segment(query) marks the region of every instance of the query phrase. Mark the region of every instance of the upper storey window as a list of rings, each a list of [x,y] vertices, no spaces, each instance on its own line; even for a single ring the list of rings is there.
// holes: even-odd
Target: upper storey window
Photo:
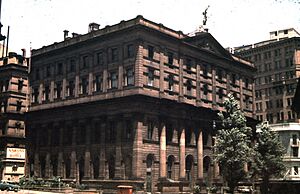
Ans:
[[[18,82],[18,91],[22,91],[23,86],[24,84],[24,80],[23,79],[19,79]]]
[[[33,88],[32,99],[32,103],[34,103],[38,102],[39,93],[39,89],[37,88]]]
[[[73,80],[71,80],[68,82],[67,91],[67,96],[74,96],[75,94],[75,85]]]
[[[128,68],[127,70],[126,68],[125,79],[125,84],[126,86],[130,86],[134,85],[134,73],[133,68]]]
[[[56,83],[54,90],[54,96],[56,99],[60,99],[61,98],[62,86],[61,82],[57,82],[59,83]]]
[[[73,59],[70,60],[69,68],[69,72],[75,72],[76,66],[75,60]]]
[[[87,68],[89,64],[88,65],[89,61],[89,60],[88,56],[83,56],[82,61],[82,69]]]
[[[112,52],[111,58],[112,62],[117,62],[118,60],[118,48],[114,48],[111,50]]]
[[[48,101],[50,96],[50,87],[47,85],[46,85],[43,92],[43,101]]]
[[[173,64],[173,58],[174,60],[173,56],[174,58],[173,53],[169,52],[168,53],[167,57],[168,55],[168,64]]]
[[[236,83],[237,78],[236,74],[232,74],[231,77],[231,82],[234,86]]]
[[[127,56],[128,58],[132,58],[134,55],[134,45],[133,44],[129,44],[128,46],[127,44]]]
[[[173,75],[169,75],[168,78],[168,89],[169,91],[173,91],[174,89],[174,76]]]
[[[148,58],[153,59],[154,57],[154,47],[149,45],[148,48]]]
[[[103,52],[99,52],[96,54],[97,56],[96,55],[97,59],[97,65],[103,65],[104,63],[104,53]]]
[[[97,75],[95,76],[94,85],[94,91],[97,92],[102,91],[103,83],[102,85],[103,81],[102,82],[103,79],[101,75]]]
[[[118,76],[116,72],[111,72],[110,74],[109,81],[109,85],[111,89],[116,89],[118,86]]]
[[[36,68],[35,73],[35,79],[38,80],[40,79],[40,72],[39,68]]]
[[[223,71],[221,69],[217,69],[217,79],[221,81],[223,78]]]
[[[62,63],[58,63],[57,66],[57,73],[56,71],[57,75],[62,75],[63,73],[63,64]]]
[[[51,66],[49,65],[47,65],[46,70],[46,78],[50,76],[51,76]]]
[[[186,59],[186,70],[191,71],[192,67],[192,60],[190,59]]]
[[[154,84],[154,70],[152,69],[148,69],[148,86],[153,86]]]
[[[80,87],[80,94],[87,94],[88,92],[88,84],[89,86],[88,81],[86,78],[82,78],[81,80]]]
[[[203,76],[206,77],[208,76],[208,66],[207,65],[203,65]]]
[[[190,96],[192,95],[192,81],[191,80],[187,80],[186,83],[186,91],[187,93],[186,94]]]

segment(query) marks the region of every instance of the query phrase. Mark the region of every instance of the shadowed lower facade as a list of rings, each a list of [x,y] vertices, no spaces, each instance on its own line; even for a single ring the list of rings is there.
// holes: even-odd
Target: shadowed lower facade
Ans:
[[[90,24],[90,32],[82,36],[74,33],[70,38],[65,30],[65,40],[33,51],[30,77],[31,95],[31,106],[26,118],[29,147],[27,175],[48,178],[60,175],[64,181],[86,184],[95,187],[101,185],[106,193],[113,192],[118,185],[132,185],[136,191],[171,193],[190,191],[194,184],[209,184],[220,181],[218,164],[213,163],[212,154],[213,137],[217,126],[217,112],[223,110],[222,103],[227,93],[233,93],[250,121],[253,116],[253,98],[254,90],[253,79],[255,70],[252,64],[229,54],[209,33],[201,32],[192,37],[187,36],[180,32],[139,17],[100,29],[98,25]]]

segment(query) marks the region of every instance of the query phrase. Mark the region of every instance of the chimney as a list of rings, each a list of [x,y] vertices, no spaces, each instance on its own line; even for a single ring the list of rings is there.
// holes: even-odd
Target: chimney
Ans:
[[[100,25],[96,23],[90,23],[89,26],[88,32],[90,32],[94,31],[99,30]]]
[[[69,31],[67,30],[62,31],[64,32],[64,39],[65,41],[68,37],[68,35]]]
[[[26,49],[25,48],[21,49],[22,51],[22,55],[25,59],[26,57]]]
[[[78,33],[74,33],[73,31],[72,36],[73,38],[79,36],[79,34]]]

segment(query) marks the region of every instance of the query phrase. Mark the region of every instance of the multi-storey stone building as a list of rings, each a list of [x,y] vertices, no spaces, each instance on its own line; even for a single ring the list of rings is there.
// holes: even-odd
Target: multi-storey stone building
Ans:
[[[27,116],[28,138],[31,143],[28,158],[28,174],[46,178],[61,176],[64,181],[74,181],[91,185],[103,185],[105,193],[121,184],[133,185],[136,190],[171,192],[177,193],[196,183],[210,183],[220,177],[217,165],[212,162],[212,147],[214,130],[218,125],[216,113],[223,110],[222,103],[227,93],[233,93],[240,102],[243,109],[250,122],[253,116],[254,86],[253,80],[255,69],[252,64],[229,54],[208,32],[197,33],[193,38],[139,16],[134,19],[100,29],[98,24],[92,23],[88,34],[80,35],[74,33],[69,38],[66,30],[64,41],[40,48],[32,51],[32,67],[30,75],[31,95],[31,106]]]
[[[239,47],[235,51],[235,53],[250,61],[253,61],[258,71],[255,77],[256,87],[255,92],[256,116],[259,121],[268,121],[268,122],[273,130],[278,132],[286,151],[284,160],[288,168],[284,180],[300,180],[300,155],[299,151],[300,139],[300,115],[293,111],[292,107],[293,101],[297,104],[299,100],[294,99],[297,83],[300,76],[300,35],[295,29],[291,28],[291,29],[282,30],[270,32],[270,40],[261,42],[251,45]]]
[[[19,177],[24,176],[25,170],[25,157],[26,153],[25,146],[25,127],[24,120],[25,122],[24,112],[27,110],[28,104],[27,94],[28,90],[28,72],[27,59],[23,56],[10,52],[9,55],[0,59],[0,150],[3,154],[1,158],[2,169],[0,169],[0,180],[10,181],[14,182],[19,180]]]

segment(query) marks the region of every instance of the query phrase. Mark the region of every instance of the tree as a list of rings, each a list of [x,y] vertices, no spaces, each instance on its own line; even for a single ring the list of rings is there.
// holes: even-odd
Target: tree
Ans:
[[[216,136],[215,153],[215,161],[219,163],[220,168],[220,172],[223,177],[227,183],[231,193],[233,193],[239,181],[246,177],[246,173],[244,167],[246,163],[250,161],[253,151],[251,147],[251,140],[252,132],[251,128],[246,126],[246,119],[239,107],[238,103],[230,93],[224,103],[225,112],[220,112],[218,115],[220,119],[222,124],[222,128],[218,131]]]
[[[262,194],[267,194],[269,187],[269,179],[272,177],[276,177],[280,176],[284,172],[285,168],[283,161],[283,157],[285,153],[284,147],[282,145],[277,132],[273,131],[264,123],[261,128],[261,132],[258,133],[257,142],[254,147],[255,152],[254,159],[253,167],[254,175],[257,175],[262,178],[262,182],[261,189]]]

